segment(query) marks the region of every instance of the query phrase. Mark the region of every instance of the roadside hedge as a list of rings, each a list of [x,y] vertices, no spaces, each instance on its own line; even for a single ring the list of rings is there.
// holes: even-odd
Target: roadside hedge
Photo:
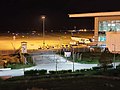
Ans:
[[[58,71],[49,71],[49,74],[61,74],[72,73],[72,70],[62,70]]]
[[[39,75],[43,75],[47,74],[47,70],[43,70],[45,69],[41,70],[34,70],[26,71],[23,73],[27,76],[34,76]]]

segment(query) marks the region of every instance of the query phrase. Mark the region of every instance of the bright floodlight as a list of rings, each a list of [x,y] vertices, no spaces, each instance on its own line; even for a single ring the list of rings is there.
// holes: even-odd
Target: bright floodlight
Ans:
[[[45,16],[42,16],[42,19],[45,19]]]

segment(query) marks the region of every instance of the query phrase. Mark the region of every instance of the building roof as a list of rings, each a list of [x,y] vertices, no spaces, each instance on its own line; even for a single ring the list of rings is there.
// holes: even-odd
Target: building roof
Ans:
[[[107,16],[120,16],[120,11],[116,11],[112,12],[101,12],[91,13],[87,13],[75,14],[68,14],[70,18],[73,17],[94,17]]]

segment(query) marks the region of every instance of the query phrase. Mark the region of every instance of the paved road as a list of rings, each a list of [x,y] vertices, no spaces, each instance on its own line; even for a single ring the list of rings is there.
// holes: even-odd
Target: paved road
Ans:
[[[35,64],[36,62],[36,66],[35,66],[28,68],[10,70],[0,71],[0,76],[20,76],[24,75],[24,71],[30,70],[34,69],[32,70],[38,69],[36,70],[46,69],[47,71],[52,70],[56,70],[56,64],[57,66],[57,70],[69,70],[69,69],[73,70],[73,62],[71,62],[60,56],[56,54],[45,54],[47,55],[43,54],[45,55],[34,55],[33,58]],[[74,70],[79,69],[89,69],[95,66],[97,66],[97,64],[86,64],[74,63]],[[115,63],[115,65],[116,65],[120,64],[120,63]],[[57,60],[57,65],[56,63]]]
[[[56,54],[49,54],[45,55],[46,54],[42,55],[34,55],[33,57],[34,63],[37,65],[29,68],[18,69],[10,70],[8,70],[0,71],[0,76],[19,76],[24,75],[24,71],[31,70],[33,69],[34,70],[38,69],[36,70],[46,69],[47,71],[52,70],[56,70],[56,64],[57,66],[57,70],[69,70],[69,69],[73,70],[73,62],[71,62],[60,56]],[[86,69],[94,67],[92,66],[97,66],[97,64],[86,64],[74,63],[74,70],[79,69]],[[57,64],[56,62],[57,60]]]
[[[47,69],[48,71],[51,70],[56,70],[56,64],[57,66],[57,70],[64,70],[62,69],[66,70],[70,69],[73,70],[73,62],[71,62],[64,58],[59,55],[55,54],[52,54],[48,55],[37,55],[33,56],[33,59],[37,66],[34,67],[34,69]],[[75,71],[77,69],[86,69],[94,67],[92,66],[97,66],[97,64],[86,64],[74,63],[74,67]]]

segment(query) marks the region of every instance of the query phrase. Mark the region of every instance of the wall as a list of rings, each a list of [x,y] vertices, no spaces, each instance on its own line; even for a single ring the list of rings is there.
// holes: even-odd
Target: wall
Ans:
[[[110,51],[110,52],[114,52],[115,50],[116,53],[120,52],[120,32],[106,32],[106,45]]]

